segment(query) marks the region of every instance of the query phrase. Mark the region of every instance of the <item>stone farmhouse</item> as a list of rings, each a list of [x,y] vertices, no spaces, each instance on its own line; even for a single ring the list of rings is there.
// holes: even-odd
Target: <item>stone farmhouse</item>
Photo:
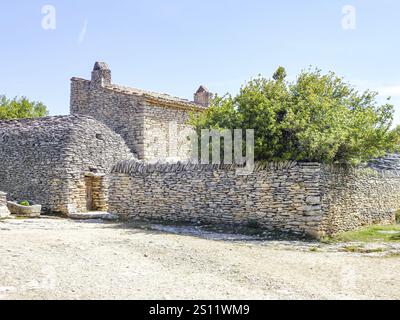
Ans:
[[[196,164],[188,162],[191,144],[187,138],[192,130],[187,122],[191,113],[202,112],[209,106],[212,95],[203,85],[198,89],[191,101],[167,95],[112,84],[110,68],[104,63],[96,61],[90,80],[71,78],[70,115],[32,119],[0,121],[0,190],[7,193],[7,200],[16,201],[29,200],[42,206],[43,212],[67,215],[84,212],[97,211],[109,212],[123,219],[149,220],[251,226],[317,238],[375,223],[387,224],[395,222],[395,212],[400,209],[400,159],[395,157],[373,162],[367,166],[352,169],[315,163],[258,163],[250,175],[237,175],[235,165]],[[7,214],[6,194],[0,192],[0,218]]]
[[[139,159],[148,160],[170,158],[180,160],[189,159],[190,143],[187,138],[189,128],[186,124],[191,112],[200,112],[207,108],[212,95],[202,85],[195,94],[193,102],[167,95],[111,84],[111,71],[105,63],[96,62],[92,74],[91,81],[72,77],[71,86],[71,95],[70,110],[71,114],[87,115],[103,123],[122,136],[130,149]],[[173,128],[170,124],[177,124]]]

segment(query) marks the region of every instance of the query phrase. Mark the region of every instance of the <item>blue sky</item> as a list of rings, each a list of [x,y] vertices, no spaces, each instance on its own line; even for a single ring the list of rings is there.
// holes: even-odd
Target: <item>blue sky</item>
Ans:
[[[270,1],[264,0],[166,1],[152,0],[148,1],[56,0],[39,1],[35,0],[5,0],[0,3],[1,17],[0,21],[1,39],[0,62],[0,93],[8,96],[23,95],[35,100],[43,101],[49,108],[52,115],[69,113],[69,79],[74,76],[89,78],[94,62],[100,60],[108,63],[113,73],[113,82],[139,88],[168,93],[190,99],[199,85],[204,84],[212,91],[222,94],[226,92],[235,93],[246,80],[259,74],[269,77],[278,66],[284,66],[292,80],[303,69],[311,65],[318,66],[325,71],[332,70],[361,89],[369,88],[380,91],[382,102],[387,95],[392,96],[392,102],[396,107],[396,122],[400,124],[400,43],[398,39],[400,28],[400,2],[396,0],[345,0],[290,0]],[[342,9],[346,4],[356,8],[356,29],[346,31],[342,26]],[[56,10],[56,30],[46,30],[42,28],[42,20],[45,15],[41,12],[43,5],[52,5]]]

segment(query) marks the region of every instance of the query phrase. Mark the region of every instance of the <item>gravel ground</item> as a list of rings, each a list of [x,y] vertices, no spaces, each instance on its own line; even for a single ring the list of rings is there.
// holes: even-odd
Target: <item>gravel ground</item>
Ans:
[[[0,222],[0,299],[384,299],[400,299],[400,257],[392,252],[400,248],[389,246],[391,256],[383,257],[382,253],[366,254],[343,252],[345,244],[325,245],[311,242],[267,241],[256,241],[248,237],[198,232],[192,232],[187,228],[169,228],[155,225],[152,230],[131,227],[118,223],[42,218],[43,219],[5,220]]]

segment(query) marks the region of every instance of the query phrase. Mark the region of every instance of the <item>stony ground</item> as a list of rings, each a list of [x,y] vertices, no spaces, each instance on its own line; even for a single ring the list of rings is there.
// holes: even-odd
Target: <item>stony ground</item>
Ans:
[[[147,230],[116,223],[93,221],[76,221],[60,219],[34,219],[23,220],[16,219],[0,221],[0,299],[248,299],[400,299],[400,258],[398,254],[400,248],[386,245],[391,254],[386,256],[379,250],[369,254],[344,252],[345,244],[323,245],[316,243],[280,241],[256,241],[246,237],[196,232],[183,228],[179,229],[153,226],[155,230]]]

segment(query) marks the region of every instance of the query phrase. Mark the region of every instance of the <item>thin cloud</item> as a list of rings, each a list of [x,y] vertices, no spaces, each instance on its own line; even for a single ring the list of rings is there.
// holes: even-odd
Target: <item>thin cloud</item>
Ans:
[[[88,25],[88,21],[89,20],[85,19],[83,27],[79,35],[78,42],[80,44],[82,44],[84,42],[87,32]]]

